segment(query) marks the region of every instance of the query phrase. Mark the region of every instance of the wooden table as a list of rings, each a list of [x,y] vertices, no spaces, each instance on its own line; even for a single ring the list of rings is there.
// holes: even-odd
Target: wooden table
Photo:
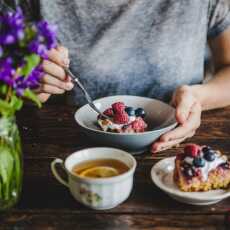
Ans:
[[[76,108],[72,107],[57,105],[46,105],[40,111],[35,108],[26,108],[18,115],[18,121],[21,131],[23,141],[24,155],[24,180],[23,193],[20,201],[17,207],[5,214],[0,216],[0,229],[8,230],[9,229],[18,230],[49,229],[72,230],[76,229],[83,230],[109,230],[138,229],[145,230],[149,229],[160,230],[187,230],[194,229],[199,230],[203,229],[218,230],[230,229],[228,222],[228,213],[227,211],[230,207],[230,198],[215,205],[199,207],[192,206],[179,203],[170,198],[164,193],[154,186],[150,178],[150,169],[157,160],[152,157],[150,152],[136,157],[138,165],[135,177],[134,189],[130,197],[127,201],[116,208],[106,211],[97,211],[91,210],[83,206],[74,200],[66,188],[58,183],[51,174],[50,169],[50,163],[54,157],[64,158],[74,151],[91,145],[88,140],[84,137],[75,123],[73,116]],[[230,108],[222,110],[208,112],[203,115],[202,125],[197,134],[189,141],[204,144],[208,144],[230,155]],[[175,155],[178,150],[182,147],[165,151],[168,156]]]

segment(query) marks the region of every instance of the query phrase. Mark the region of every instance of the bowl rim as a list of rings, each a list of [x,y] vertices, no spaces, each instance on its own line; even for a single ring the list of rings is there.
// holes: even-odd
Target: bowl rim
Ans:
[[[80,110],[89,105],[87,104],[86,104],[77,109],[77,110],[74,115],[75,120],[79,126],[80,125],[83,128],[94,132],[98,132],[104,134],[112,135],[127,136],[137,136],[150,134],[156,132],[167,130],[173,128],[178,124],[176,121],[168,126],[161,128],[156,129],[143,132],[139,133],[120,133],[108,132],[98,129],[94,129],[87,126],[82,123],[80,119],[78,119],[78,115],[80,112]],[[92,102],[98,103],[97,102],[99,101],[107,98],[120,97],[134,97],[138,98],[147,99],[153,101],[157,101],[170,107],[175,111],[175,108],[174,108],[170,105],[164,102],[157,99],[146,97],[131,95],[115,95],[113,96],[108,96],[97,99]]]

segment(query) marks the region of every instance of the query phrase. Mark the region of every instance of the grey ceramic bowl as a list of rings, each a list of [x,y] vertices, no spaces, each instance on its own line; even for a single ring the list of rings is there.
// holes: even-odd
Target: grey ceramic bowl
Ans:
[[[106,132],[100,130],[96,123],[97,119],[97,113],[92,110],[88,104],[82,107],[75,112],[75,117],[76,121],[91,141],[104,146],[109,146],[123,149],[131,153],[136,154],[143,152],[157,139],[163,134],[172,129],[176,126],[175,113],[175,109],[167,104],[155,99],[148,98],[136,96],[130,96],[123,95],[119,96],[111,96],[95,100],[95,104],[100,111],[103,111],[114,103],[120,101],[124,102],[127,106],[131,106],[135,108],[141,107],[145,110],[147,115],[145,119],[149,126],[148,131],[141,133],[133,133],[125,134]]]

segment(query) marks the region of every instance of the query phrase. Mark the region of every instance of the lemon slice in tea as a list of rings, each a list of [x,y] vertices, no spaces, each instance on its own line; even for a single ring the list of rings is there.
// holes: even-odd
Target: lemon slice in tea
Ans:
[[[85,170],[80,173],[80,176],[84,177],[97,178],[102,178],[111,177],[119,175],[119,172],[114,168],[106,166],[98,166],[96,167],[90,168]]]

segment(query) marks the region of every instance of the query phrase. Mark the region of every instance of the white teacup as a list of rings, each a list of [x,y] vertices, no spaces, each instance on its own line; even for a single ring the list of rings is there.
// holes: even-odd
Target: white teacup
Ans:
[[[101,210],[110,209],[115,207],[120,204],[128,198],[131,192],[133,185],[133,180],[134,174],[136,167],[136,161],[134,157],[130,154],[122,150],[111,148],[97,147],[99,148],[90,148],[78,151],[72,154],[64,161],[61,159],[55,159],[51,164],[51,169],[53,174],[58,181],[69,188],[72,194],[76,200],[85,205],[91,208]],[[81,177],[77,175],[72,173],[72,170],[75,165],[88,160],[93,160],[96,159],[114,159],[119,160],[124,163],[129,167],[128,171],[120,175],[112,177],[106,178],[95,178]],[[65,171],[68,175],[68,182],[63,179],[58,173],[56,169],[56,164],[61,164]]]

